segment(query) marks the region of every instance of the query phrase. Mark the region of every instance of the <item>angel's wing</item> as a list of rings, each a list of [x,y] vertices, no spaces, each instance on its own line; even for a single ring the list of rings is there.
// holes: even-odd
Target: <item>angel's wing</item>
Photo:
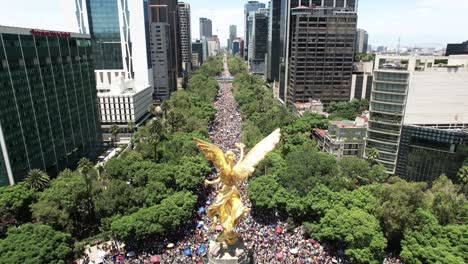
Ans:
[[[249,152],[242,161],[238,162],[233,169],[235,174],[237,178],[236,180],[243,180],[247,178],[254,172],[255,166],[257,166],[259,162],[263,160],[268,153],[274,149],[277,143],[279,143],[281,135],[279,127],[268,136],[261,141],[252,149]]]
[[[206,158],[207,159],[213,162],[213,163],[218,170],[225,170],[228,166],[224,156],[224,154],[220,148],[213,144],[204,141],[199,139],[194,139],[197,146],[204,154]]]

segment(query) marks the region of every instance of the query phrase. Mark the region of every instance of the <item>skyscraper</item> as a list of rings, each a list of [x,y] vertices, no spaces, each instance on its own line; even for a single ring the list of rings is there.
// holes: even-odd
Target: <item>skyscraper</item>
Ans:
[[[99,114],[94,71],[94,66],[90,36],[84,34],[37,30],[0,26],[0,116],[0,186],[16,183],[23,180],[29,170],[37,168],[56,175],[59,171],[72,166],[82,157],[95,158],[101,147],[102,138],[99,120]]]
[[[248,49],[249,37],[251,33],[251,28],[252,24],[251,23],[249,24],[248,18],[250,13],[256,11],[260,8],[265,8],[265,4],[257,1],[250,1],[244,5],[244,20],[245,24],[244,35],[246,45],[245,46],[245,54],[247,57],[248,51]]]
[[[233,41],[237,38],[237,26],[235,25],[230,25],[229,30],[228,48],[228,50],[232,50],[232,45]]]
[[[268,9],[260,9],[255,12],[250,12],[249,20],[252,20],[252,29],[250,37],[249,50],[249,63],[254,74],[265,75],[265,61],[267,56],[268,50],[268,22],[269,24],[268,13],[269,13]]]
[[[267,70],[267,76],[266,76],[269,81],[279,81],[279,72],[281,52],[280,43],[281,14],[282,2],[287,0],[271,0],[270,5],[269,24],[268,45]]]
[[[212,37],[212,22],[210,19],[201,17],[200,20],[200,39],[203,39],[203,37],[210,38],[208,37]]]
[[[307,102],[311,99],[319,99],[326,105],[333,101],[345,101],[349,100],[351,84],[352,65],[354,58],[354,50],[357,16],[355,8],[355,1],[329,1],[311,0],[297,1],[291,0],[290,6],[285,8],[285,43],[281,67],[284,72],[280,74],[280,99],[287,99],[288,104]]]
[[[181,56],[179,54],[180,49],[179,42],[178,8],[175,0],[149,0],[149,12],[150,38],[152,57],[154,84],[154,99],[160,101],[169,99],[171,93],[176,90],[178,73]]]
[[[203,63],[203,43],[199,40],[194,41],[196,42],[192,42],[192,58],[194,58],[193,54],[194,56],[196,53],[197,64],[196,62],[197,67],[201,66]]]
[[[358,29],[356,33],[356,37],[355,52],[358,53],[362,54],[366,54],[368,49],[368,39],[369,35],[368,35],[367,31],[366,31],[362,29]]]
[[[121,37],[118,8],[118,3],[114,0],[86,0],[88,23],[89,21],[89,33],[92,37],[93,46],[93,51],[95,59],[95,70],[118,69],[122,69],[122,48]],[[83,21],[82,18],[78,17],[78,21]],[[82,3],[81,0],[77,0],[77,2]]]
[[[187,73],[191,71],[192,50],[191,31],[191,16],[190,5],[186,3],[178,3],[179,13],[179,24],[181,44],[182,66],[183,70]]]
[[[366,146],[366,154],[371,149],[376,149],[380,154],[376,161],[384,165],[388,174],[395,174],[397,165],[397,158],[403,160],[405,165],[400,167],[399,176],[413,175],[408,178],[414,180],[420,180],[417,175],[423,175],[425,166],[421,167],[414,164],[424,164],[420,157],[409,157],[410,153],[400,153],[402,130],[406,126],[428,127],[440,129],[463,129],[468,127],[468,94],[465,89],[468,82],[468,56],[451,56],[447,57],[435,56],[421,56],[417,57],[405,56],[377,56],[375,61],[374,78],[370,103],[370,116]],[[437,150],[441,155],[446,157],[456,152],[455,145],[456,141],[447,141],[449,135],[443,139],[445,133],[439,133],[412,128],[407,131],[410,135],[406,136],[404,143],[406,149],[409,145],[418,146],[419,152],[413,152],[415,156],[430,157],[428,150]],[[406,164],[411,165],[412,161],[416,171],[406,171]]]
[[[94,44],[93,51],[97,54],[94,59],[98,65],[95,71],[96,85],[99,101],[102,130],[109,132],[111,126],[116,124],[123,128],[127,127],[128,121],[137,124],[143,122],[149,115],[147,110],[152,101],[153,79],[151,57],[149,46],[149,26],[147,22],[147,0],[129,1],[99,0],[86,0],[90,33]]]

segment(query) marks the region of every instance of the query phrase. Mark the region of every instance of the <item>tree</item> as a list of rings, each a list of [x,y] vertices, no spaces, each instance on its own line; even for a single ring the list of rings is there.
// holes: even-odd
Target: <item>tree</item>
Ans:
[[[112,134],[114,145],[117,141],[117,137],[120,132],[120,127],[118,125],[114,124],[110,129],[110,133]]]
[[[316,184],[321,183],[331,188],[338,190],[344,188],[346,184],[338,172],[336,161],[334,157],[324,153],[319,153],[313,144],[305,144],[287,155],[285,159],[287,164],[287,168],[284,174],[280,176],[281,181],[286,188],[290,191],[296,192],[301,195],[304,195],[312,189]]]
[[[163,101],[161,104],[161,109],[163,114],[163,118],[166,119],[167,113],[171,108],[171,106],[168,101]]]
[[[5,264],[10,263],[12,264],[17,263],[33,264],[38,263],[51,263],[64,264],[66,259],[70,257],[72,252],[71,245],[71,236],[68,234],[56,231],[51,226],[36,224],[27,224],[17,227],[13,227],[8,230],[8,234],[6,238],[0,241],[0,262]]]
[[[263,210],[267,210],[278,209],[278,202],[275,198],[278,191],[282,188],[278,182],[275,176],[269,175],[264,176],[256,177],[252,179],[249,183],[248,196],[253,206],[257,209]]]
[[[368,163],[364,160],[356,157],[345,157],[338,161],[338,167],[341,175],[350,183],[348,189],[354,189],[360,186],[371,183],[371,181],[369,178],[370,171],[370,167]]]
[[[192,217],[192,213],[197,200],[196,196],[189,192],[180,192],[174,194],[163,200],[162,200],[160,204],[147,208],[143,208],[132,214],[114,219],[111,225],[111,230],[114,235],[128,244],[141,242],[156,236],[159,236],[173,232]]]
[[[199,189],[205,177],[211,172],[211,168],[206,160],[199,156],[197,157],[183,157],[176,171],[175,177],[178,190],[195,191]]]
[[[432,204],[432,209],[436,217],[441,225],[454,224],[463,207],[466,202],[466,198],[460,191],[460,187],[453,184],[451,180],[447,178],[448,177],[444,175],[432,183],[433,185],[430,191],[433,197]]]
[[[31,206],[32,215],[35,220],[42,223],[48,224],[59,230],[64,230],[75,235],[82,235],[94,223],[90,221],[94,212],[90,211],[93,207],[89,208],[88,199],[94,190],[89,190],[85,179],[79,172],[72,172],[69,170],[65,170],[55,179],[51,181],[50,187],[44,190],[39,196],[38,201]]]
[[[44,172],[38,169],[34,169],[29,171],[28,175],[26,176],[25,181],[30,188],[36,190],[40,191],[47,187],[49,183],[50,179],[48,175]]]
[[[149,126],[149,134],[150,132],[149,138],[149,142],[153,147],[153,157],[155,161],[157,160],[158,156],[157,149],[158,145],[161,140],[163,136],[163,132],[164,128],[162,123],[159,118],[158,120],[157,118],[152,120]]]
[[[135,127],[135,125],[133,121],[129,121],[127,125],[129,133],[131,133],[131,135],[133,134]]]
[[[11,186],[0,187],[0,238],[4,235],[7,229],[11,225],[17,225],[31,221],[31,213],[28,207],[37,200],[37,194],[35,190],[30,188],[25,182],[21,182]]]
[[[88,222],[90,223],[94,221],[95,219],[95,211],[93,197],[93,182],[96,180],[97,176],[92,162],[86,158],[81,158],[78,164],[78,172],[81,174],[85,181],[86,185],[86,189],[87,197],[86,196],[87,204],[87,210],[91,213],[87,216],[89,217]]]
[[[179,131],[181,131],[186,123],[186,119],[184,115],[178,111],[172,110],[168,113],[167,119],[167,123],[168,123],[170,127],[170,131],[173,133]]]
[[[374,148],[371,148],[367,153],[367,157],[371,164],[374,164],[377,159],[379,158],[380,154],[378,150]]]
[[[369,173],[369,180],[374,183],[382,183],[386,181],[388,177],[388,175],[384,166],[385,165],[379,164],[374,164],[371,168],[370,172]]]
[[[467,259],[468,245],[468,225],[452,225],[442,226],[437,223],[437,219],[427,210],[418,210],[418,215],[425,223],[421,230],[405,232],[405,236],[401,243],[402,249],[400,255],[401,259],[406,263],[414,263],[418,264],[427,263],[442,263],[459,264],[466,263]]]
[[[429,198],[423,190],[426,188],[426,183],[410,183],[396,177],[391,179],[394,183],[390,185],[383,186],[378,192],[379,201],[376,209],[376,213],[379,217],[383,225],[383,228],[387,237],[394,245],[398,245],[403,236],[404,232],[408,230],[412,230],[418,227],[420,222],[416,212],[419,208],[424,209],[429,208]]]
[[[462,166],[458,171],[457,175],[458,179],[461,183],[465,185],[468,184],[468,165],[464,165],[466,166]]]
[[[347,209],[339,206],[328,211],[317,225],[306,224],[311,230],[311,234],[320,240],[343,246],[345,249],[345,255],[349,257],[353,263],[382,263],[383,256],[387,241],[383,234],[378,220],[372,215],[360,209],[356,208]]]

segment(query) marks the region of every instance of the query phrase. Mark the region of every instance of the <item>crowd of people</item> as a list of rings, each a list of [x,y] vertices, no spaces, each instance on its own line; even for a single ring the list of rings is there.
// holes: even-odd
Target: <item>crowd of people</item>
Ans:
[[[326,249],[316,241],[312,239],[306,239],[304,235],[304,229],[300,227],[290,229],[273,214],[267,217],[253,217],[250,213],[241,222],[236,231],[242,236],[246,249],[249,253],[252,262],[257,263],[344,263],[342,251],[334,251],[334,256],[328,254]],[[174,243],[167,239],[159,245],[162,263],[207,263],[209,242],[214,239],[221,230],[221,225],[213,230],[211,221],[205,213],[209,205],[215,198],[216,190],[212,188],[202,189],[204,205],[197,211],[197,216],[191,224],[183,238]],[[242,129],[242,119],[233,95],[231,83],[220,82],[220,89],[214,105],[217,110],[216,117],[210,128],[210,139],[224,151],[230,150],[236,152],[235,145],[241,141]],[[249,184],[245,182],[239,187],[244,205],[251,210],[251,204],[247,197],[246,190]],[[225,60],[223,77],[231,77]],[[215,172],[208,179],[215,177]]]
[[[327,248],[312,239],[305,238],[303,227],[290,227],[274,214],[253,217],[250,210],[252,206],[247,197],[248,182],[243,182],[239,187],[243,203],[249,210],[247,215],[235,229],[242,237],[251,262],[256,263],[321,263],[325,264],[338,263],[347,263],[341,250]],[[200,202],[199,207],[192,222],[181,227],[173,236],[163,238],[158,241],[147,241],[147,245],[139,250],[131,263],[154,263],[156,259],[158,263],[192,263],[199,264],[208,262],[209,243],[222,231],[222,227],[216,223],[214,228],[206,213],[207,209],[216,196],[216,188],[204,187],[200,193]],[[210,139],[224,151],[230,150],[236,153],[235,144],[240,142],[242,133],[242,119],[232,92],[232,84],[221,81],[218,95],[214,104],[217,111],[216,117],[210,128]],[[231,77],[225,57],[223,77]],[[212,180],[217,176],[214,168],[212,174],[206,178]]]

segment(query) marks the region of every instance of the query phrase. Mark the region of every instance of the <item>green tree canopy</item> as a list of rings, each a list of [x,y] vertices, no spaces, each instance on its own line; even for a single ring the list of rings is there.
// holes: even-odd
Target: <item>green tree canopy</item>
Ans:
[[[386,247],[387,241],[383,234],[378,220],[372,215],[360,209],[356,208],[347,209],[343,207],[335,207],[327,212],[318,225],[307,225],[311,230],[311,234],[321,240],[344,246],[345,250],[345,255],[349,257],[354,263],[382,263],[384,250]]]
[[[467,253],[468,251],[468,225],[451,225],[443,226],[438,224],[436,219],[429,211],[419,210],[416,214],[425,222],[421,230],[415,231],[407,231],[404,238],[401,243],[402,249],[400,255],[402,260],[406,263],[414,263],[418,264],[429,263],[437,263],[458,264],[467,263],[468,259]]]
[[[423,190],[427,187],[426,183],[410,183],[396,177],[391,180],[395,183],[390,185],[386,185],[379,189],[378,195],[379,201],[376,208],[376,212],[382,222],[385,233],[388,239],[392,242],[398,244],[402,237],[405,231],[414,229],[420,224],[420,220],[416,213],[419,208],[424,209],[429,208],[430,204],[429,197]]]
[[[0,187],[0,238],[4,235],[9,225],[13,225],[25,223],[31,220],[31,214],[29,208],[30,205],[36,201],[37,197],[36,191],[29,188],[26,183],[22,182],[11,186]]]
[[[36,224],[25,224],[18,227],[13,227],[8,230],[8,234],[6,238],[0,241],[0,262],[5,264],[9,263],[13,264],[20,263],[28,264],[45,263],[50,263],[65,264],[67,258],[71,257],[71,235],[57,231],[55,231],[51,226]]]
[[[432,205],[432,209],[434,213],[440,224],[444,225],[456,223],[457,217],[463,214],[462,210],[467,204],[464,194],[460,193],[460,187],[453,184],[451,180],[444,175],[434,181],[431,189],[431,193],[433,197]]]

